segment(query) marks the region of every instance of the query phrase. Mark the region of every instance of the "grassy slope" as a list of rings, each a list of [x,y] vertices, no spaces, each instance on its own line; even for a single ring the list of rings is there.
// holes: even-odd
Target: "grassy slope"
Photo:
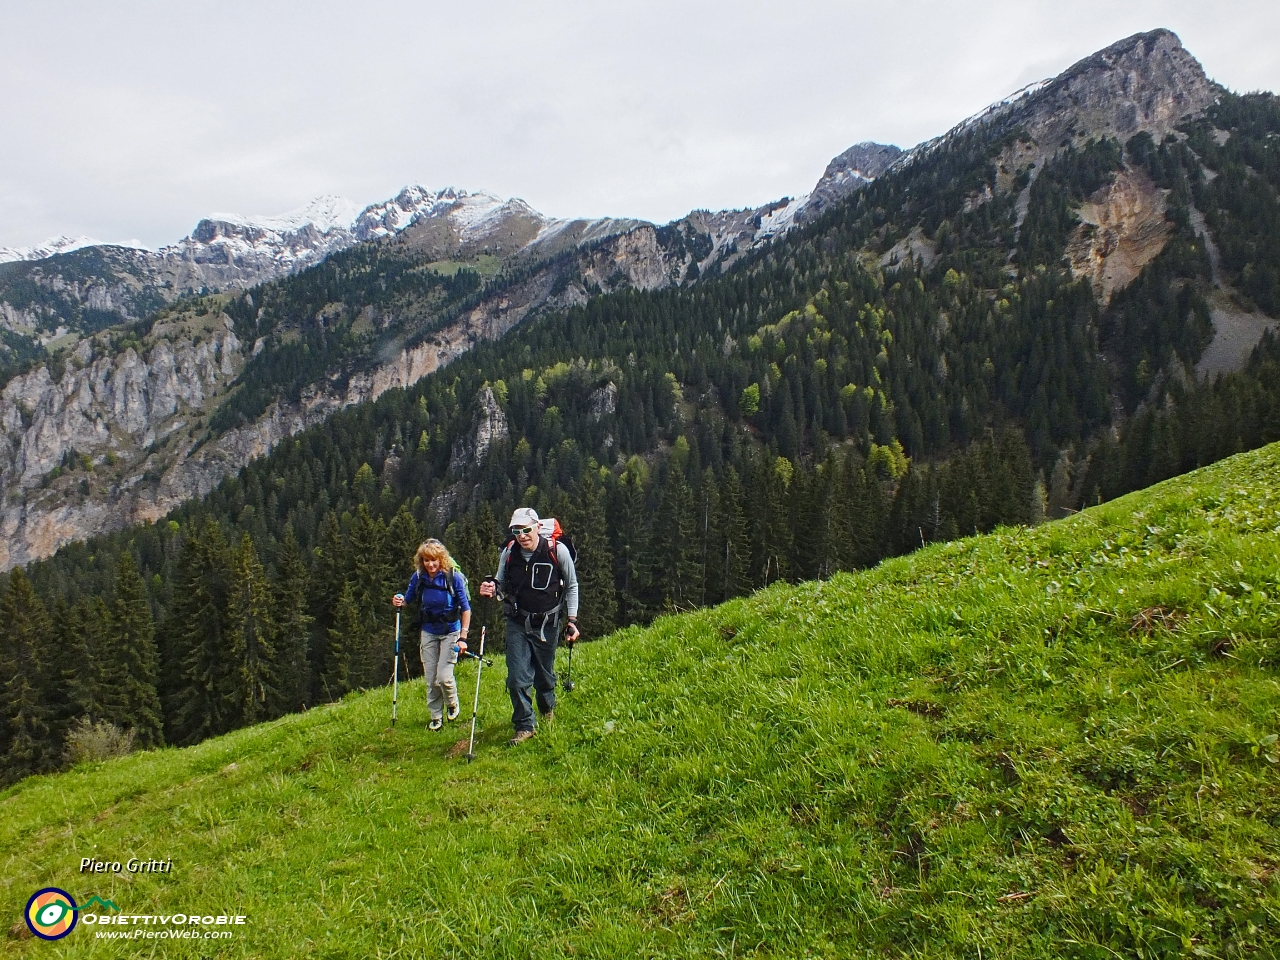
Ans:
[[[921,956],[1272,956],[1280,947],[1280,768],[1276,736],[1280,705],[1280,446],[1271,446],[1058,523],[934,547],[860,575],[769,591],[713,610],[675,617],[579,649],[573,666],[579,689],[561,700],[556,728],[509,752],[502,666],[484,675],[482,741],[473,765],[444,756],[457,735],[428,735],[421,686],[402,692],[400,726],[388,730],[389,689],[178,751],[153,752],[24,783],[0,796],[0,902],[14,920],[36,887],[61,884],[78,897],[109,896],[127,913],[242,911],[252,919],[221,952],[231,956]],[[83,878],[75,870],[85,856],[173,858],[172,876]],[[97,941],[83,925],[57,949],[71,956],[135,955],[150,948]],[[8,946],[24,957],[55,949],[28,939]],[[461,669],[468,704],[475,673]]]

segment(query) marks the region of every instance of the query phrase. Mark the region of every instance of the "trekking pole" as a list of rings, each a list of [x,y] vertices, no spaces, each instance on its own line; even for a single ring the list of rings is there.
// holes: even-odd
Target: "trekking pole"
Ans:
[[[474,744],[476,723],[478,712],[478,704],[480,688],[480,680],[483,667],[486,662],[483,656],[485,644],[485,628],[482,624],[480,654],[475,658],[479,661],[477,665],[477,675],[469,744],[466,758],[469,762],[474,760]]]
[[[493,666],[493,660],[467,650],[461,649],[458,645],[454,645],[452,649],[461,659],[471,659],[483,661],[484,664],[491,667]]]
[[[568,660],[565,678],[562,683],[562,687],[565,692],[570,692],[574,690],[575,685],[571,678],[572,653],[577,641],[573,643],[568,643]]]
[[[398,668],[400,657],[400,611],[397,607],[395,634],[395,652],[393,670],[393,702],[392,727],[396,725],[398,694]]]

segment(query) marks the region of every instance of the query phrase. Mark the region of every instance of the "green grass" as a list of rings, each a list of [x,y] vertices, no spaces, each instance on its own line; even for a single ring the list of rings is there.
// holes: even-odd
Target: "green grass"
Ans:
[[[209,955],[283,957],[806,957],[1274,957],[1280,950],[1280,602],[1280,446],[1271,446],[1053,524],[937,546],[863,574],[767,592],[579,647],[572,666],[578,690],[560,698],[556,726],[515,751],[503,749],[508,716],[501,664],[483,676],[481,739],[474,764],[445,756],[466,727],[429,735],[421,685],[402,691],[399,726],[389,730],[390,690],[380,690],[187,749],[148,753],[25,782],[0,795],[0,898],[15,921],[31,893],[46,884],[112,899],[128,914],[239,912],[250,917],[233,940],[178,944],[98,941],[84,924],[56,947],[31,939],[6,942],[15,956]],[[80,876],[81,856],[173,858],[169,876]],[[468,709],[475,672],[459,670]]]

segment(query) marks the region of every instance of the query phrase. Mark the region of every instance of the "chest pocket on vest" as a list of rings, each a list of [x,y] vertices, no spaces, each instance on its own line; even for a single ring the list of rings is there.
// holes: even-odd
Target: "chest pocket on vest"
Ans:
[[[534,563],[530,575],[530,585],[533,590],[546,591],[550,585],[554,569],[553,564],[547,563]]]

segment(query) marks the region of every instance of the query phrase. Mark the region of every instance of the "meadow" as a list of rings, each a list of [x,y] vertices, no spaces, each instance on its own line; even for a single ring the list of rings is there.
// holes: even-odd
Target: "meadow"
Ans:
[[[4,946],[10,956],[447,957],[1269,957],[1280,950],[1280,448],[1274,444],[1056,522],[933,546],[862,573],[769,590],[713,609],[673,616],[576,647],[573,693],[561,694],[554,724],[517,749],[503,746],[510,733],[503,661],[484,671],[476,760],[449,755],[467,725],[429,733],[421,681],[402,687],[394,728],[389,686],[181,750],[150,751],[24,781],[0,794],[0,902],[14,925]],[[58,944],[23,935],[22,909],[33,892],[47,885],[112,901],[125,915],[244,914],[229,940],[117,940],[98,935],[132,928],[82,923]],[[171,874],[79,873],[84,858],[173,860]],[[467,664],[458,670],[467,720],[476,673]]]

